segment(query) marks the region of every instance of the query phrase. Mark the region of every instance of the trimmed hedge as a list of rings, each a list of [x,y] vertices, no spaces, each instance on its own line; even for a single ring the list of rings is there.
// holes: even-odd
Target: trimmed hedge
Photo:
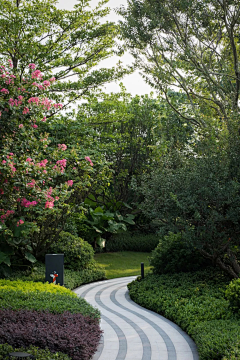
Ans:
[[[176,323],[192,337],[196,343],[201,360],[219,360],[235,351],[239,349],[240,337],[240,317],[233,312],[229,305],[229,301],[223,296],[230,279],[220,272],[212,268],[203,271],[199,271],[192,273],[184,273],[160,275],[151,274],[146,276],[142,281],[140,277],[128,285],[129,290],[132,300],[143,306],[164,316]]]
[[[141,234],[132,234],[129,232],[125,232],[127,233],[121,233],[112,235],[110,239],[106,241],[106,251],[109,252],[126,251],[147,252],[151,252],[158,244],[159,240],[159,236],[152,234],[147,235]]]
[[[80,313],[83,315],[98,319],[100,318],[100,314],[99,310],[95,309],[85,300],[71,291],[60,286],[46,283],[44,284],[35,282],[0,280],[0,309],[7,309],[16,310],[23,309],[27,310],[46,311],[55,314],[63,313],[66,311],[73,313]]]
[[[0,311],[0,343],[7,343],[13,346],[20,347],[28,347],[32,345],[45,349],[47,348],[53,353],[58,351],[66,353],[74,360],[89,360],[96,351],[101,336],[101,332],[99,325],[98,320],[89,317],[85,317],[81,314],[71,314],[69,311],[62,314],[55,314],[24,310],[17,311],[5,309]]]

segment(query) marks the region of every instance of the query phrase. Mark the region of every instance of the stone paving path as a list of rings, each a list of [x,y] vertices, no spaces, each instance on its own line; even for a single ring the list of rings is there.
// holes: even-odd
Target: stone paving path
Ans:
[[[82,286],[75,290],[76,294],[86,299],[89,303],[98,308],[101,312],[101,327],[104,331],[98,350],[91,360],[199,360],[198,356],[196,346],[192,339],[174,323],[163,317],[138,305],[131,300],[128,293],[127,284],[135,279],[135,276],[102,281]]]

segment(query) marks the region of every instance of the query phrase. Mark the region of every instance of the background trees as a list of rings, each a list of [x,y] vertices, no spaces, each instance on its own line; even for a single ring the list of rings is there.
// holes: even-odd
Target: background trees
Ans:
[[[239,41],[238,37],[240,14],[240,7],[238,1],[180,1],[130,0],[126,9],[122,8],[119,12],[124,18],[121,24],[122,38],[126,41],[125,45],[135,57],[135,65],[141,68],[147,81],[158,90],[170,107],[188,124],[192,124],[193,130],[192,140],[187,142],[180,150],[175,147],[175,151],[161,157],[159,168],[144,176],[140,190],[144,198],[141,207],[143,212],[157,223],[161,233],[166,234],[170,231],[181,234],[187,244],[198,249],[200,253],[229,273],[234,277],[239,277],[240,269],[237,258],[239,251],[239,232],[240,228],[238,203],[240,175],[239,170],[239,110]],[[184,101],[178,102],[172,95],[173,89],[178,91]]]

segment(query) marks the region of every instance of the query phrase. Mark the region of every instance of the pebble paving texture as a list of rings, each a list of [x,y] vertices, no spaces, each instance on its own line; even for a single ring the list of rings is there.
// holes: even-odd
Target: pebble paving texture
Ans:
[[[192,339],[182,330],[177,325],[160,315],[139,306],[131,300],[128,293],[127,285],[137,277],[130,277],[120,278],[84,285],[75,290],[78,295],[84,298],[92,305],[101,311],[101,327],[104,332],[97,351],[91,360],[199,360],[196,346]]]

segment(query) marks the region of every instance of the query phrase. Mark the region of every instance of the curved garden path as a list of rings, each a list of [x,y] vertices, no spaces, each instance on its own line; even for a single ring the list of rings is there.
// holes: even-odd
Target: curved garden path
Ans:
[[[130,277],[120,278],[88,284],[75,289],[76,294],[86,299],[89,303],[98,308],[101,312],[101,328],[105,331],[97,351],[91,360],[199,360],[195,344],[191,338],[175,324],[167,319],[134,303],[130,298],[128,293],[127,284],[137,277]]]

